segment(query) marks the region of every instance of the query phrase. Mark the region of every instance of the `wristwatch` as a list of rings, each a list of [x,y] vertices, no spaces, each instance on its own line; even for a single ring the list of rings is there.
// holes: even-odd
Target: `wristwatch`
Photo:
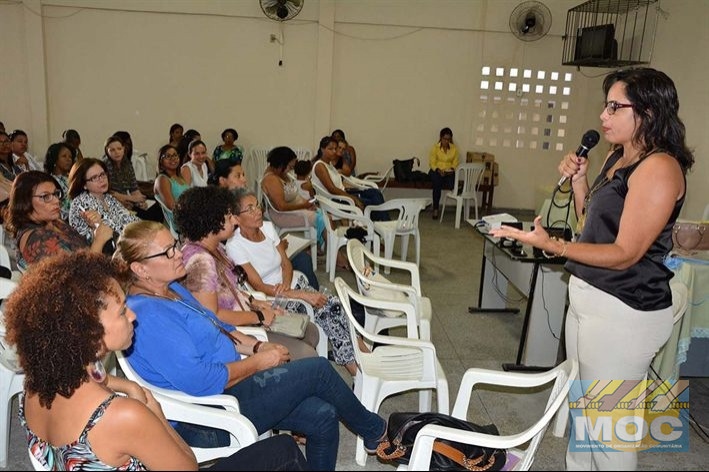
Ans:
[[[264,323],[264,316],[262,311],[257,309],[258,310],[254,310],[259,320],[259,325],[261,325],[261,327]]]

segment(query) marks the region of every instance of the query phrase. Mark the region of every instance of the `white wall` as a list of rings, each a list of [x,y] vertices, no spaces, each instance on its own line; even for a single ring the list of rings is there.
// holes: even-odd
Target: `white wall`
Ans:
[[[349,1],[307,0],[299,17],[284,24],[284,66],[278,67],[280,45],[268,42],[270,33],[280,34],[279,24],[264,18],[257,1],[26,0],[25,5],[0,4],[0,40],[5,46],[6,71],[0,78],[0,119],[10,128],[23,127],[29,132],[34,153],[39,154],[69,126],[82,133],[84,155],[100,155],[103,139],[120,128],[132,132],[136,148],[151,153],[167,140],[167,128],[175,121],[199,130],[211,149],[218,144],[222,128],[237,128],[242,146],[283,144],[315,147],[320,137],[335,128],[342,128],[358,151],[358,170],[384,170],[394,158],[419,156],[424,160],[441,127],[450,126],[460,149],[494,152],[501,167],[500,185],[495,192],[495,205],[503,207],[535,208],[556,179],[560,152],[475,145],[481,107],[479,86],[481,66],[531,68],[575,74],[563,149],[574,150],[586,128],[597,128],[601,103],[600,78],[586,78],[608,70],[584,68],[580,73],[573,68],[560,66],[566,11],[581,0],[546,0],[553,17],[551,33],[537,42],[521,42],[509,33],[508,16],[520,0],[353,0]],[[664,0],[661,7],[671,13],[667,21],[661,18],[652,66],[666,70],[677,83],[690,145],[697,149],[698,163],[689,178],[690,190],[683,215],[700,214],[707,198],[707,167],[700,158],[706,148],[707,98],[703,90],[709,42],[701,22],[709,11],[709,3],[690,0]],[[594,166],[603,156],[603,143],[590,154]],[[688,60],[689,50],[704,55],[704,59]],[[27,6],[44,14],[40,20]]]

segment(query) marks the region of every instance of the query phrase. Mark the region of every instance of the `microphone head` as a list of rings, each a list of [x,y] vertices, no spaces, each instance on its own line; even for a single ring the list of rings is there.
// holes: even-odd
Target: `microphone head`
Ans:
[[[591,129],[584,134],[582,138],[582,144],[585,148],[590,149],[597,145],[600,139],[600,134],[595,130]]]

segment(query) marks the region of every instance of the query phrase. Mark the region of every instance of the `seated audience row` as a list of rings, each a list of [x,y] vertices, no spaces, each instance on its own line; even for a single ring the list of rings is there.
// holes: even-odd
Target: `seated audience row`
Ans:
[[[120,284],[125,281],[126,268],[103,256],[80,251],[73,254],[48,259],[26,274],[4,307],[8,341],[16,346],[25,379],[25,390],[19,401],[19,420],[25,430],[29,449],[34,458],[48,470],[147,470],[197,470],[198,466],[193,452],[168,421],[151,392],[128,380],[108,375],[101,360],[109,351],[128,349],[132,342],[136,314],[126,304],[124,292]],[[278,435],[239,450],[230,457],[219,460],[210,470],[309,470],[308,464],[293,439],[285,435]]]

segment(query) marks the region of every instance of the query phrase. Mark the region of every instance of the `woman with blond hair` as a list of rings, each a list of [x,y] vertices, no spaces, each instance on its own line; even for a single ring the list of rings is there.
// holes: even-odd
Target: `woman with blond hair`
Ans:
[[[241,413],[253,423],[259,435],[272,429],[297,431],[307,436],[306,455],[309,467],[314,470],[334,470],[339,442],[339,420],[344,421],[352,431],[364,438],[366,448],[373,452],[385,433],[387,421],[363,407],[350,388],[325,358],[319,357],[290,361],[289,351],[283,345],[258,341],[219,319],[213,312],[205,307],[178,282],[186,275],[182,254],[177,243],[165,227],[154,222],[142,221],[127,226],[119,241],[116,256],[130,267],[132,280],[126,303],[136,314],[138,322],[135,328],[134,346],[126,359],[143,379],[155,386],[182,391],[194,396],[228,394],[238,398]]]

